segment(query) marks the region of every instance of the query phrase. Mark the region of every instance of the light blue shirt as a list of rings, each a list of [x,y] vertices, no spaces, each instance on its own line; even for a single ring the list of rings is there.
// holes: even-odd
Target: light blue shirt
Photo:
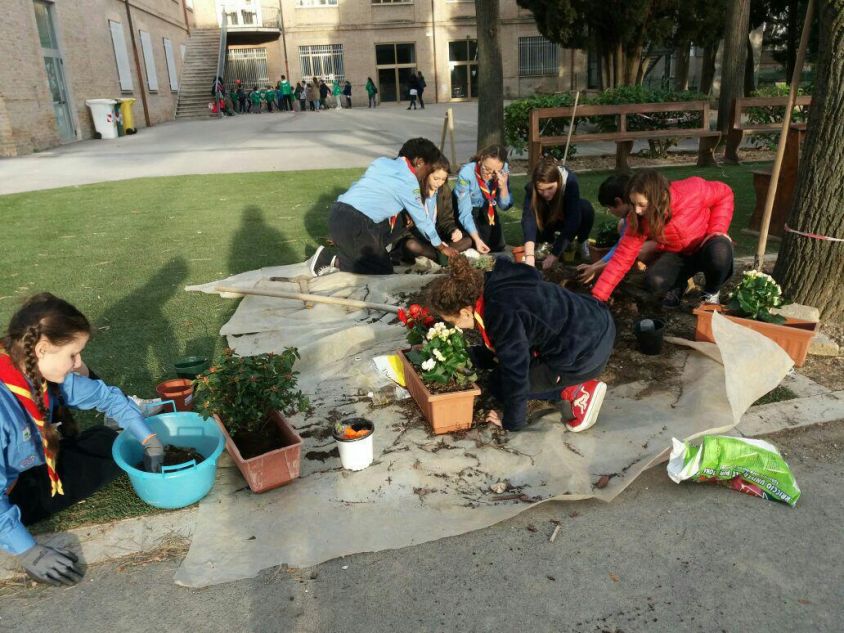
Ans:
[[[411,217],[415,225],[435,248],[441,244],[435,225],[428,216],[424,207],[419,183],[415,175],[408,166],[404,158],[400,157],[396,159],[379,158],[372,162],[361,179],[357,181],[344,193],[338,197],[338,201],[350,205],[376,223],[383,222],[405,210]]]
[[[457,198],[458,208],[458,217],[461,225],[471,234],[478,232],[472,213],[473,209],[479,207],[486,207],[487,203],[481,190],[475,172],[476,162],[471,162],[464,165],[459,171],[454,192]],[[507,196],[501,196],[500,187],[496,199],[496,207],[504,212],[512,206],[512,197],[510,193],[508,180]],[[509,175],[509,165],[505,162],[502,170]],[[488,180],[487,185],[492,182]]]
[[[40,432],[29,414],[25,412],[17,397],[0,383],[0,548],[11,554],[20,554],[35,545],[35,541],[21,521],[20,509],[9,501],[7,490],[22,472],[45,463]],[[71,373],[60,386],[66,404],[71,407],[84,410],[95,409],[108,415],[140,441],[146,438],[151,432],[139,408],[117,388],[108,386],[102,380],[94,380]]]

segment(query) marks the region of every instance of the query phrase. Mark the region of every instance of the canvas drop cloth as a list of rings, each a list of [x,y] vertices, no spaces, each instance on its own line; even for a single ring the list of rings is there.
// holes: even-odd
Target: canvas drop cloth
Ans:
[[[404,330],[395,323],[395,316],[325,305],[304,308],[302,302],[247,296],[221,332],[240,354],[253,354],[296,346],[302,352],[300,385],[311,397],[316,410],[310,416],[298,415],[291,420],[304,437],[301,478],[280,489],[257,495],[250,493],[236,468],[221,462],[214,490],[201,502],[191,548],[174,580],[180,585],[200,587],[254,576],[259,570],[284,563],[303,568],[343,555],[404,547],[491,526],[544,501],[595,498],[611,501],[647,467],[668,457],[672,436],[683,439],[734,428],[750,404],[776,386],[793,365],[787,354],[767,338],[716,315],[712,318],[716,344],[670,340],[687,347],[673,355],[677,375],[661,384],[632,383],[609,389],[598,424],[586,433],[569,433],[553,414],[519,433],[503,434],[482,426],[459,436],[431,436],[412,403],[372,407],[365,394],[372,389],[371,357],[404,347]],[[308,281],[308,291],[401,305],[400,294],[416,291],[432,277],[412,273],[373,278],[339,273]],[[375,463],[361,472],[342,471],[338,457],[329,455],[335,443],[325,432],[335,419],[360,415],[375,422]],[[306,273],[303,264],[251,272],[218,283],[243,287],[272,287],[300,291],[298,277]],[[601,475],[611,476],[605,489],[594,487]],[[188,289],[212,292],[216,283]],[[284,277],[295,281],[268,281],[269,277]]]

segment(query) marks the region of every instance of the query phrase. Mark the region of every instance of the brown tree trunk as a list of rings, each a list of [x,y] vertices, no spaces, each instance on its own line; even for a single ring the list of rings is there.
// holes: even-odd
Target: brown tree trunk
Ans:
[[[798,174],[793,207],[787,223],[794,230],[844,239],[844,207],[841,202],[841,184],[844,180],[844,57],[840,53],[844,48],[844,7],[839,0],[818,0],[817,9],[820,27],[819,57],[816,69],[816,82]],[[782,244],[774,272],[787,300],[812,305],[820,309],[822,320],[844,322],[844,285],[841,280],[844,269],[844,243],[813,239],[786,232]]]
[[[503,81],[503,71],[499,38],[500,18],[500,9],[499,0],[475,0],[478,42],[478,147],[482,148],[494,144],[502,143],[504,138]]]
[[[745,64],[747,49],[746,42],[749,30],[750,0],[734,0],[728,4],[728,8],[721,68],[721,78],[717,125],[718,129],[722,132],[722,138],[726,138],[730,125],[731,106],[734,99],[743,95]],[[730,155],[725,153],[724,160],[731,162],[739,162],[737,152],[731,150]]]
[[[622,45],[618,44],[614,51],[613,64],[613,87],[617,87],[623,84],[624,62],[624,55]]]
[[[707,95],[711,93],[714,80],[715,66],[718,48],[718,43],[714,43],[705,47],[703,51],[701,67],[701,75],[699,87],[700,92]]]
[[[688,89],[688,81],[690,61],[690,41],[686,40],[678,45],[675,50],[676,63],[675,70],[675,75],[673,85],[675,90],[683,91]]]

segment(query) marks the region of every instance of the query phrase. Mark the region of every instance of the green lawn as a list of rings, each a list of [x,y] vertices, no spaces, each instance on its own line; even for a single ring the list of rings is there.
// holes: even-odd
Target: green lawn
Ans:
[[[327,234],[326,219],[330,204],[363,170],[357,169],[298,172],[260,173],[141,179],[4,196],[0,196],[0,212],[7,237],[0,282],[0,321],[5,325],[22,298],[45,289],[71,301],[90,318],[96,330],[84,358],[104,379],[129,393],[153,398],[156,383],[172,374],[172,362],[187,354],[215,356],[225,344],[217,333],[236,308],[236,302],[182,290],[186,286],[265,266],[302,261]],[[741,233],[754,206],[751,171],[758,164],[710,168],[681,167],[663,170],[670,180],[695,175],[726,181],[736,191],[736,212],[732,232],[741,255],[755,251],[755,240]],[[96,497],[61,514],[41,529],[66,529],[74,525],[135,515],[151,510],[133,497],[125,481],[116,483]],[[525,177],[513,177],[512,190],[517,193],[515,209],[505,215],[504,226],[508,243],[521,242],[519,221]],[[581,174],[581,193],[597,205],[597,188],[608,172]],[[82,420],[90,424],[95,418],[89,415]]]

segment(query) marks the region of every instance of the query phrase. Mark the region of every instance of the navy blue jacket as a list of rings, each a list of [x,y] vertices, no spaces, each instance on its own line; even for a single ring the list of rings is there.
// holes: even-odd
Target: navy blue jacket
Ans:
[[[563,218],[561,223],[556,223],[550,226],[546,223],[542,233],[546,235],[559,231],[559,235],[552,245],[552,254],[558,258],[576,236],[581,223],[580,199],[579,182],[575,173],[563,167],[559,167],[560,171],[566,170],[567,174],[563,194]],[[525,188],[525,198],[521,223],[525,242],[536,242],[539,231],[532,205],[533,184],[529,181]]]
[[[615,326],[606,304],[591,297],[573,293],[557,285],[543,281],[539,272],[533,267],[499,259],[491,272],[487,273],[483,292],[485,329],[499,361],[497,371],[504,411],[503,422],[505,429],[515,429],[525,425],[526,408],[530,387],[529,373],[532,362],[543,362],[559,374],[584,374],[604,364],[612,351],[615,334]],[[560,384],[561,390],[568,385]]]

